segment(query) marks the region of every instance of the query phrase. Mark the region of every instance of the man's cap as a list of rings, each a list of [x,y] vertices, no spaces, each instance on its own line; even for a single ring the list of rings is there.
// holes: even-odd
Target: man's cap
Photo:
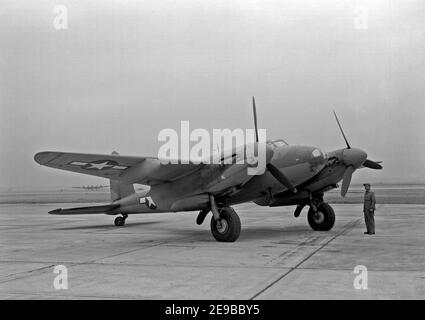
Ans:
[[[368,186],[366,185],[371,186],[371,184],[369,183],[364,183],[363,186]]]

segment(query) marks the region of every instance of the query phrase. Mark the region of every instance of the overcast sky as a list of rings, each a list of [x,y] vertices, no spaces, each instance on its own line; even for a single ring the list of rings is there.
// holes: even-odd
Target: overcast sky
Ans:
[[[181,120],[189,120],[192,128],[252,128],[251,95],[256,97],[260,128],[266,128],[268,138],[282,138],[293,144],[315,145],[326,151],[344,147],[344,142],[332,114],[332,108],[337,111],[351,145],[364,149],[371,159],[384,161],[384,171],[362,169],[355,173],[353,182],[397,179],[425,181],[425,1],[298,1],[228,1],[104,1],[8,1],[0,0],[0,187],[49,186],[102,183],[102,179],[71,173],[40,166],[33,161],[33,154],[43,150],[100,153],[109,153],[114,150],[131,155],[156,155],[160,144],[156,138],[162,128],[179,128]],[[55,5],[64,4],[68,10],[68,30],[56,30],[53,26]],[[356,18],[367,9],[367,29],[356,29]]]

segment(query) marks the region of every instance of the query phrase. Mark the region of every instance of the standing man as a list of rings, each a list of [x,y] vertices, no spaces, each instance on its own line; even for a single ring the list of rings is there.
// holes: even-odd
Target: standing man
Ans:
[[[367,230],[364,234],[372,235],[375,234],[375,227],[374,214],[376,201],[374,192],[370,191],[371,187],[372,186],[368,183],[364,183],[366,184],[363,184],[365,188],[364,201],[364,207],[363,207],[365,222]]]

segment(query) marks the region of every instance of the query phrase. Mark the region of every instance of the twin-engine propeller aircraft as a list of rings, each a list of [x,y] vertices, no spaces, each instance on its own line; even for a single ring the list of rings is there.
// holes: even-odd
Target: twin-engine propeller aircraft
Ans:
[[[192,211],[200,211],[196,220],[197,224],[202,224],[208,213],[212,213],[210,226],[212,234],[217,241],[232,242],[238,239],[241,231],[241,221],[231,205],[252,201],[261,206],[280,206],[297,205],[294,214],[297,218],[305,206],[309,206],[308,215],[308,222],[313,230],[328,231],[334,226],[335,215],[331,206],[323,201],[323,193],[338,187],[337,183],[342,180],[341,196],[346,194],[354,171],[359,168],[383,169],[379,163],[368,159],[365,151],[350,146],[334,111],[338,125],[348,147],[325,153],[316,147],[295,145],[289,145],[282,140],[267,141],[265,145],[266,155],[266,169],[262,175],[247,175],[248,161],[227,163],[223,161],[226,157],[221,158],[222,163],[216,164],[196,163],[183,164],[181,160],[176,164],[163,164],[157,157],[145,157],[123,156],[114,152],[110,155],[55,152],[41,152],[36,154],[34,158],[37,163],[46,166],[110,179],[111,203],[105,205],[53,210],[48,213],[59,215],[86,214],[98,214],[119,215],[115,220],[115,226],[123,226],[129,214],[145,213]],[[245,159],[247,144],[231,152],[232,160]],[[253,106],[256,141],[253,147],[258,149],[259,145],[255,101],[253,97]],[[150,185],[149,189],[136,194],[133,184]]]

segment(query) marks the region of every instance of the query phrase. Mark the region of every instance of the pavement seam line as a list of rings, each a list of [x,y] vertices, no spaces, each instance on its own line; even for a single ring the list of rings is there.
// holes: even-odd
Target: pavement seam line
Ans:
[[[361,219],[361,217],[353,222],[349,222],[347,226],[340,232],[338,233],[329,240],[322,245],[317,249],[311,253],[305,258],[293,267],[291,268],[286,272],[257,293],[255,295],[248,299],[249,300],[253,300],[255,299],[273,286],[278,282],[284,278],[289,274],[295,270],[301,265],[309,259],[315,254],[322,249],[339,236],[343,234],[348,230],[356,226]]]
[[[0,279],[0,283],[5,283],[16,280],[22,279],[30,276],[34,274],[32,273],[37,273],[37,274],[41,272],[41,273],[46,269],[47,269],[51,268],[55,266],[54,264],[46,266],[40,268],[32,269],[34,270],[25,271],[13,274],[10,274],[5,277],[5,279],[1,280]]]

